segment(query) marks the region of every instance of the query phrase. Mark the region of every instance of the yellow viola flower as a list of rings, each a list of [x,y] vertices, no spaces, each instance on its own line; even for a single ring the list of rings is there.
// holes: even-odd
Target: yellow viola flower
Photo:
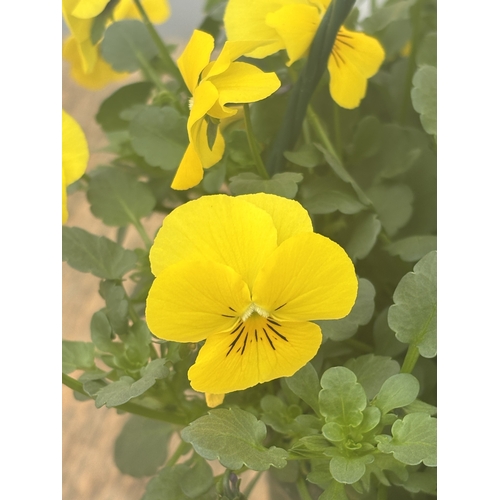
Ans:
[[[178,342],[204,342],[188,375],[192,388],[206,394],[207,405],[215,406],[221,403],[224,394],[244,389],[281,377],[291,376],[315,356],[322,340],[320,327],[311,321],[343,318],[349,313],[356,299],[358,285],[353,264],[343,249],[331,240],[314,232],[307,212],[298,202],[269,194],[260,193],[235,197],[223,195],[204,196],[180,206],[166,217],[150,251],[151,268],[155,277],[146,302],[146,321],[153,334],[160,338]]]
[[[67,204],[67,194],[66,190],[68,186],[80,178],[84,173],[88,163],[89,157],[89,151],[87,142],[84,134],[80,126],[73,117],[63,110],[62,113],[62,224],[66,223],[68,217]]]
[[[252,39],[261,41],[262,45],[244,55],[252,57],[262,58],[285,49],[289,58],[288,65],[306,56],[324,14],[331,0],[278,0],[271,2],[264,0],[229,0],[225,13],[224,22],[228,40],[233,41]],[[378,71],[385,57],[384,51],[380,43],[374,38],[358,32],[354,32],[341,27],[338,34],[328,62],[328,69],[330,76],[330,93],[334,101],[341,107],[352,109],[358,106],[366,93],[368,79]]]
[[[189,144],[177,171],[172,183],[172,189],[183,190],[196,186],[203,179],[203,171],[220,161],[224,153],[225,143],[219,127],[219,121],[231,117],[237,113],[237,109],[226,105],[255,102],[266,98],[279,88],[281,82],[275,73],[266,73],[251,64],[235,61],[245,53],[256,47],[260,42],[242,41],[226,42],[217,60],[210,62],[210,57],[214,47],[214,38],[205,32],[195,30],[185,49],[178,60],[178,67],[187,86],[192,95],[190,102],[190,113],[187,125]],[[208,141],[209,123],[216,128],[213,144]]]
[[[74,36],[70,36],[64,41],[62,54],[64,59],[70,63],[70,76],[80,85],[91,90],[98,90],[113,82],[122,80],[129,75],[125,72],[120,73],[115,71],[100,55],[100,44],[93,45],[91,50],[95,51],[95,62],[92,68],[85,71],[83,63],[84,59],[81,56],[78,44]]]
[[[125,78],[128,74],[115,72],[107,62],[101,57],[99,44],[93,44],[91,38],[91,31],[94,20],[104,9],[110,0],[63,0],[62,4],[63,16],[67,26],[71,34],[64,43],[63,50],[63,56],[71,65],[71,76],[81,85],[92,90],[97,90],[113,82]],[[154,23],[163,23],[170,15],[170,7],[167,0],[143,0],[142,4],[150,19]],[[118,20],[141,17],[133,0],[120,0],[113,10],[113,20]]]

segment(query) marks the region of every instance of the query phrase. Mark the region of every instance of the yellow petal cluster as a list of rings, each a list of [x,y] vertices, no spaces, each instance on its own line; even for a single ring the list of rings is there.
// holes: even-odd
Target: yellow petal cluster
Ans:
[[[182,190],[196,186],[203,179],[203,171],[220,161],[224,152],[225,144],[219,125],[220,121],[233,117],[238,112],[237,108],[228,105],[254,102],[266,98],[279,88],[281,82],[275,73],[266,73],[251,64],[236,61],[239,57],[257,47],[262,42],[240,41],[226,42],[216,60],[209,61],[214,47],[214,38],[205,32],[195,30],[185,49],[178,60],[178,66],[186,85],[191,93],[190,110],[187,127],[189,139],[189,144],[173,180],[172,188]],[[215,131],[213,142],[209,142],[209,127],[213,127]]]
[[[84,173],[88,163],[89,157],[89,151],[87,142],[84,134],[80,126],[73,117],[63,110],[62,113],[62,224],[66,222],[68,217],[67,204],[67,195],[66,190],[68,186],[80,178]]]
[[[306,56],[324,14],[331,0],[229,0],[225,14],[224,22],[228,41],[260,40],[262,45],[244,54],[256,58],[262,58],[285,49],[289,58],[288,65]],[[349,109],[357,107],[365,95],[367,87],[367,79],[373,76],[379,69],[385,57],[384,49],[377,40],[362,33],[354,32],[341,27],[338,34],[328,62],[328,69],[330,76],[330,92],[333,99],[339,106]]]
[[[125,78],[128,73],[118,73],[101,57],[100,48],[100,43],[93,44],[91,38],[91,30],[95,17],[102,13],[109,0],[63,0],[62,5],[63,16],[70,33],[63,45],[63,58],[71,64],[71,77],[82,86],[92,90],[97,90],[113,82]],[[167,0],[142,0],[142,4],[151,21],[155,23],[163,23],[170,16],[170,8]],[[131,18],[141,18],[133,0],[120,0],[113,9],[113,17],[116,21]]]
[[[321,329],[312,320],[338,319],[346,316],[354,304],[358,286],[353,264],[343,249],[331,240],[314,232],[307,212],[298,202],[268,194],[261,193],[234,197],[223,195],[204,196],[180,206],[166,217],[156,237],[150,253],[151,268],[155,277],[146,302],[146,320],[153,334],[160,338],[178,342],[204,342],[188,375],[193,389],[206,393],[207,404],[214,407],[222,402],[224,394],[244,389],[281,377],[291,376],[315,355],[321,343]]]

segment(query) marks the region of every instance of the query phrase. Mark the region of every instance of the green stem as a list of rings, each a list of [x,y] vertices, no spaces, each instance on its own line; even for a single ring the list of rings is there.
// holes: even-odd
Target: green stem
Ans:
[[[412,82],[416,67],[416,58],[418,43],[417,43],[420,36],[421,16],[422,0],[418,0],[414,7],[412,15],[413,24],[412,28],[411,51],[409,56],[403,95],[403,99],[400,110],[399,121],[401,124],[405,124],[408,113],[411,107],[411,96]]]
[[[307,115],[308,119],[312,126],[320,141],[327,151],[341,164],[342,163],[338,154],[335,148],[329,138],[319,118],[310,105],[307,109]]]
[[[249,483],[242,493],[246,497],[248,497],[257,483],[264,471],[259,471],[253,478]]]
[[[140,52],[134,52],[140,65],[145,78],[151,80],[160,92],[168,92],[166,87],[161,80],[154,69],[146,59],[142,55]]]
[[[244,107],[245,124],[247,135],[248,143],[255,163],[258,174],[265,179],[270,179],[269,175],[262,161],[257,145],[251,122],[249,109],[249,105],[245,102]]]
[[[403,373],[411,373],[413,370],[419,358],[419,351],[417,345],[411,344],[408,349],[402,366],[400,372]]]
[[[374,349],[373,347],[368,344],[365,343],[355,339],[350,338],[352,339],[347,339],[343,341],[344,343],[357,350],[368,353],[373,353]]]
[[[121,405],[114,407],[118,410],[124,411],[133,414],[156,420],[167,422],[172,424],[185,426],[187,423],[184,418],[177,415],[169,414],[148,408],[142,406],[131,402],[128,402]],[[88,397],[90,396],[83,390],[82,383],[63,373],[62,376],[62,381],[64,385],[75,391]]]
[[[338,156],[341,162],[342,156],[342,136],[341,129],[340,110],[340,106],[333,102],[334,112],[333,110],[334,118],[334,125],[335,143],[336,151],[338,152]]]
[[[134,0],[135,5],[139,11],[143,21],[159,51],[161,58],[165,65],[168,72],[185,88],[185,84],[181,74],[177,66],[173,60],[164,43],[154,27],[142,5],[140,0]]]
[[[302,476],[299,476],[297,480],[297,487],[301,500],[312,500],[312,498],[307,488],[307,486]]]
[[[134,226],[138,232],[147,249],[149,249],[152,245],[153,244],[151,240],[147,234],[141,222],[134,217],[131,221]]]
[[[176,450],[168,460],[166,464],[167,467],[171,467],[176,464],[177,460],[183,455],[187,453],[191,448],[190,444],[182,440]]]

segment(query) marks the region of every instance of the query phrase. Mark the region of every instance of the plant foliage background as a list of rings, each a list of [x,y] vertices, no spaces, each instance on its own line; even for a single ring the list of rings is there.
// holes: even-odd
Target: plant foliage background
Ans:
[[[106,407],[130,414],[115,444],[115,463],[123,473],[136,477],[151,476],[142,500],[181,499],[252,498],[251,491],[240,491],[239,478],[246,470],[263,471],[273,487],[273,498],[330,499],[433,498],[436,492],[436,151],[436,2],[432,0],[389,0],[381,5],[373,2],[371,14],[361,20],[354,6],[344,25],[378,38],[387,53],[382,68],[369,82],[367,95],[358,108],[349,111],[336,105],[329,95],[327,74],[321,76],[296,142],[283,153],[283,167],[266,179],[257,170],[243,121],[231,123],[223,131],[227,146],[222,161],[206,171],[202,183],[186,192],[169,187],[188,142],[186,127],[189,97],[170,58],[161,53],[143,19],[116,21],[103,30],[102,57],[118,72],[141,72],[141,81],[125,84],[103,101],[95,119],[107,136],[113,160],[90,171],[69,187],[69,192],[84,191],[96,220],[117,230],[113,239],[93,234],[71,223],[63,227],[63,259],[74,269],[100,278],[98,293],[106,305],[92,316],[87,342],[63,341],[63,380],[80,399],[93,399],[97,408]],[[152,281],[148,258],[150,240],[142,222],[155,213],[165,214],[193,197],[222,192],[238,195],[264,191],[297,200],[309,211],[316,231],[339,243],[354,261],[359,281],[359,294],[352,312],[342,320],[319,322],[325,339],[316,357],[295,375],[227,395],[223,405],[209,411],[203,399],[191,392],[186,373],[196,357],[194,345],[163,341],[152,336],[143,319],[145,300]],[[298,60],[289,71],[279,54],[251,62],[279,75],[282,87],[273,95],[248,107],[259,155],[265,159],[274,151],[294,83],[308,61]],[[223,44],[222,23],[225,1],[207,1],[202,28]],[[126,233],[134,231],[143,239],[139,247],[124,247]],[[227,471],[214,477],[209,460],[218,460]],[[170,455],[167,461],[167,445],[180,442]],[[175,47],[164,47],[169,55]]]

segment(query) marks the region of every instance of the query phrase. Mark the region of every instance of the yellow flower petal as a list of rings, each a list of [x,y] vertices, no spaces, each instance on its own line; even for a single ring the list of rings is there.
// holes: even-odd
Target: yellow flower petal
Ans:
[[[217,131],[215,140],[211,149],[208,142],[208,122],[204,119],[200,119],[191,130],[192,144],[202,164],[203,168],[207,169],[214,165],[222,159],[224,152],[225,142],[219,128]]]
[[[207,406],[211,408],[214,408],[222,404],[225,396],[225,394],[216,394],[206,393],[205,396]]]
[[[270,257],[257,276],[252,293],[252,301],[278,319],[289,321],[299,321],[337,319],[344,317],[349,313],[356,299],[358,285],[353,263],[340,246],[324,236],[314,233],[303,233],[291,237],[284,241]]]
[[[72,15],[78,18],[83,19],[90,19],[95,17],[101,13],[109,2],[109,0],[79,0],[76,6],[72,11]]]
[[[85,65],[85,59],[82,58],[77,41],[71,36],[65,40],[63,47],[63,58],[69,62],[71,66],[70,72],[71,76],[77,83],[86,88],[92,90],[98,90],[113,82],[122,80],[130,75],[127,73],[117,73],[99,54],[99,46],[90,46],[95,55],[95,60],[91,71],[88,65]],[[89,41],[84,43],[92,44]],[[85,66],[88,70],[89,71],[85,71]]]
[[[268,213],[241,199],[224,195],[203,196],[178,207],[166,217],[156,237],[150,253],[150,261],[153,274],[157,276],[167,267],[182,260],[210,260],[224,264],[234,269],[251,288],[258,271],[276,247],[277,234],[272,220]]]
[[[177,62],[179,69],[186,84],[191,93],[194,94],[201,73],[210,61],[210,56],[214,48],[214,40],[212,36],[204,32],[195,29],[186,47]]]
[[[83,131],[80,126],[73,117],[63,110],[62,113],[62,168],[64,172],[65,180],[67,186],[73,183],[83,175],[87,166],[89,155],[88,145]]]
[[[146,317],[147,323],[153,334],[161,338],[181,342],[197,342],[212,334],[231,330],[237,321],[236,316],[243,313],[250,303],[250,294],[247,286],[239,275],[229,267],[212,261],[181,261],[163,270],[154,280],[146,302]]]
[[[274,225],[277,231],[277,241],[278,245],[293,235],[305,232],[309,233],[313,231],[312,223],[308,213],[297,201],[270,194],[260,193],[256,194],[242,195],[238,197],[264,210],[272,217]]]
[[[201,161],[191,142],[188,146],[175,175],[171,185],[172,189],[181,190],[185,190],[195,186],[200,183],[203,178],[203,167]]]
[[[71,33],[76,39],[80,43],[90,38],[90,33],[92,25],[92,20],[86,19],[80,19],[74,16],[72,12],[76,7],[80,0],[62,0],[62,9],[63,17],[67,26]]]
[[[266,22],[270,27],[274,28],[281,38],[287,51],[289,59],[288,66],[305,56],[308,51],[316,32],[320,22],[320,13],[316,7],[309,5],[292,4],[294,5],[287,5],[275,12],[269,13],[266,17]]]
[[[222,333],[208,337],[188,375],[193,389],[202,392],[221,394],[244,389],[281,377],[291,376],[311,359],[316,354],[322,339],[321,330],[316,324],[303,322],[292,322],[282,323],[276,329],[278,336],[272,329],[273,323],[259,316],[248,318],[243,327],[232,333]]]
[[[284,43],[274,28],[267,25],[265,21],[268,13],[273,12],[280,8],[285,2],[282,0],[275,1],[263,0],[230,0],[225,10],[224,21],[228,41],[237,41],[256,40],[263,44],[259,47],[254,49],[246,54],[251,57],[258,58],[262,58],[275,53],[284,48]]]
[[[152,23],[157,24],[163,24],[170,16],[171,10],[168,1],[164,0],[141,0],[142,5]],[[141,16],[133,0],[120,0],[120,1],[114,10],[114,16],[115,20],[130,19],[128,18],[137,19],[141,19]]]
[[[280,86],[280,81],[275,73],[266,73],[255,66],[246,63],[238,62],[234,62],[221,74],[210,78],[210,82],[218,89],[219,95],[219,102],[222,106],[228,103],[244,103],[255,102],[266,98],[276,91]]]
[[[366,95],[367,80],[377,72],[383,62],[385,54],[381,44],[374,38],[361,33],[354,32],[341,28],[337,36],[333,50],[328,62],[328,68],[330,75],[330,92],[332,97],[339,106],[349,109],[359,106],[361,99]]]

